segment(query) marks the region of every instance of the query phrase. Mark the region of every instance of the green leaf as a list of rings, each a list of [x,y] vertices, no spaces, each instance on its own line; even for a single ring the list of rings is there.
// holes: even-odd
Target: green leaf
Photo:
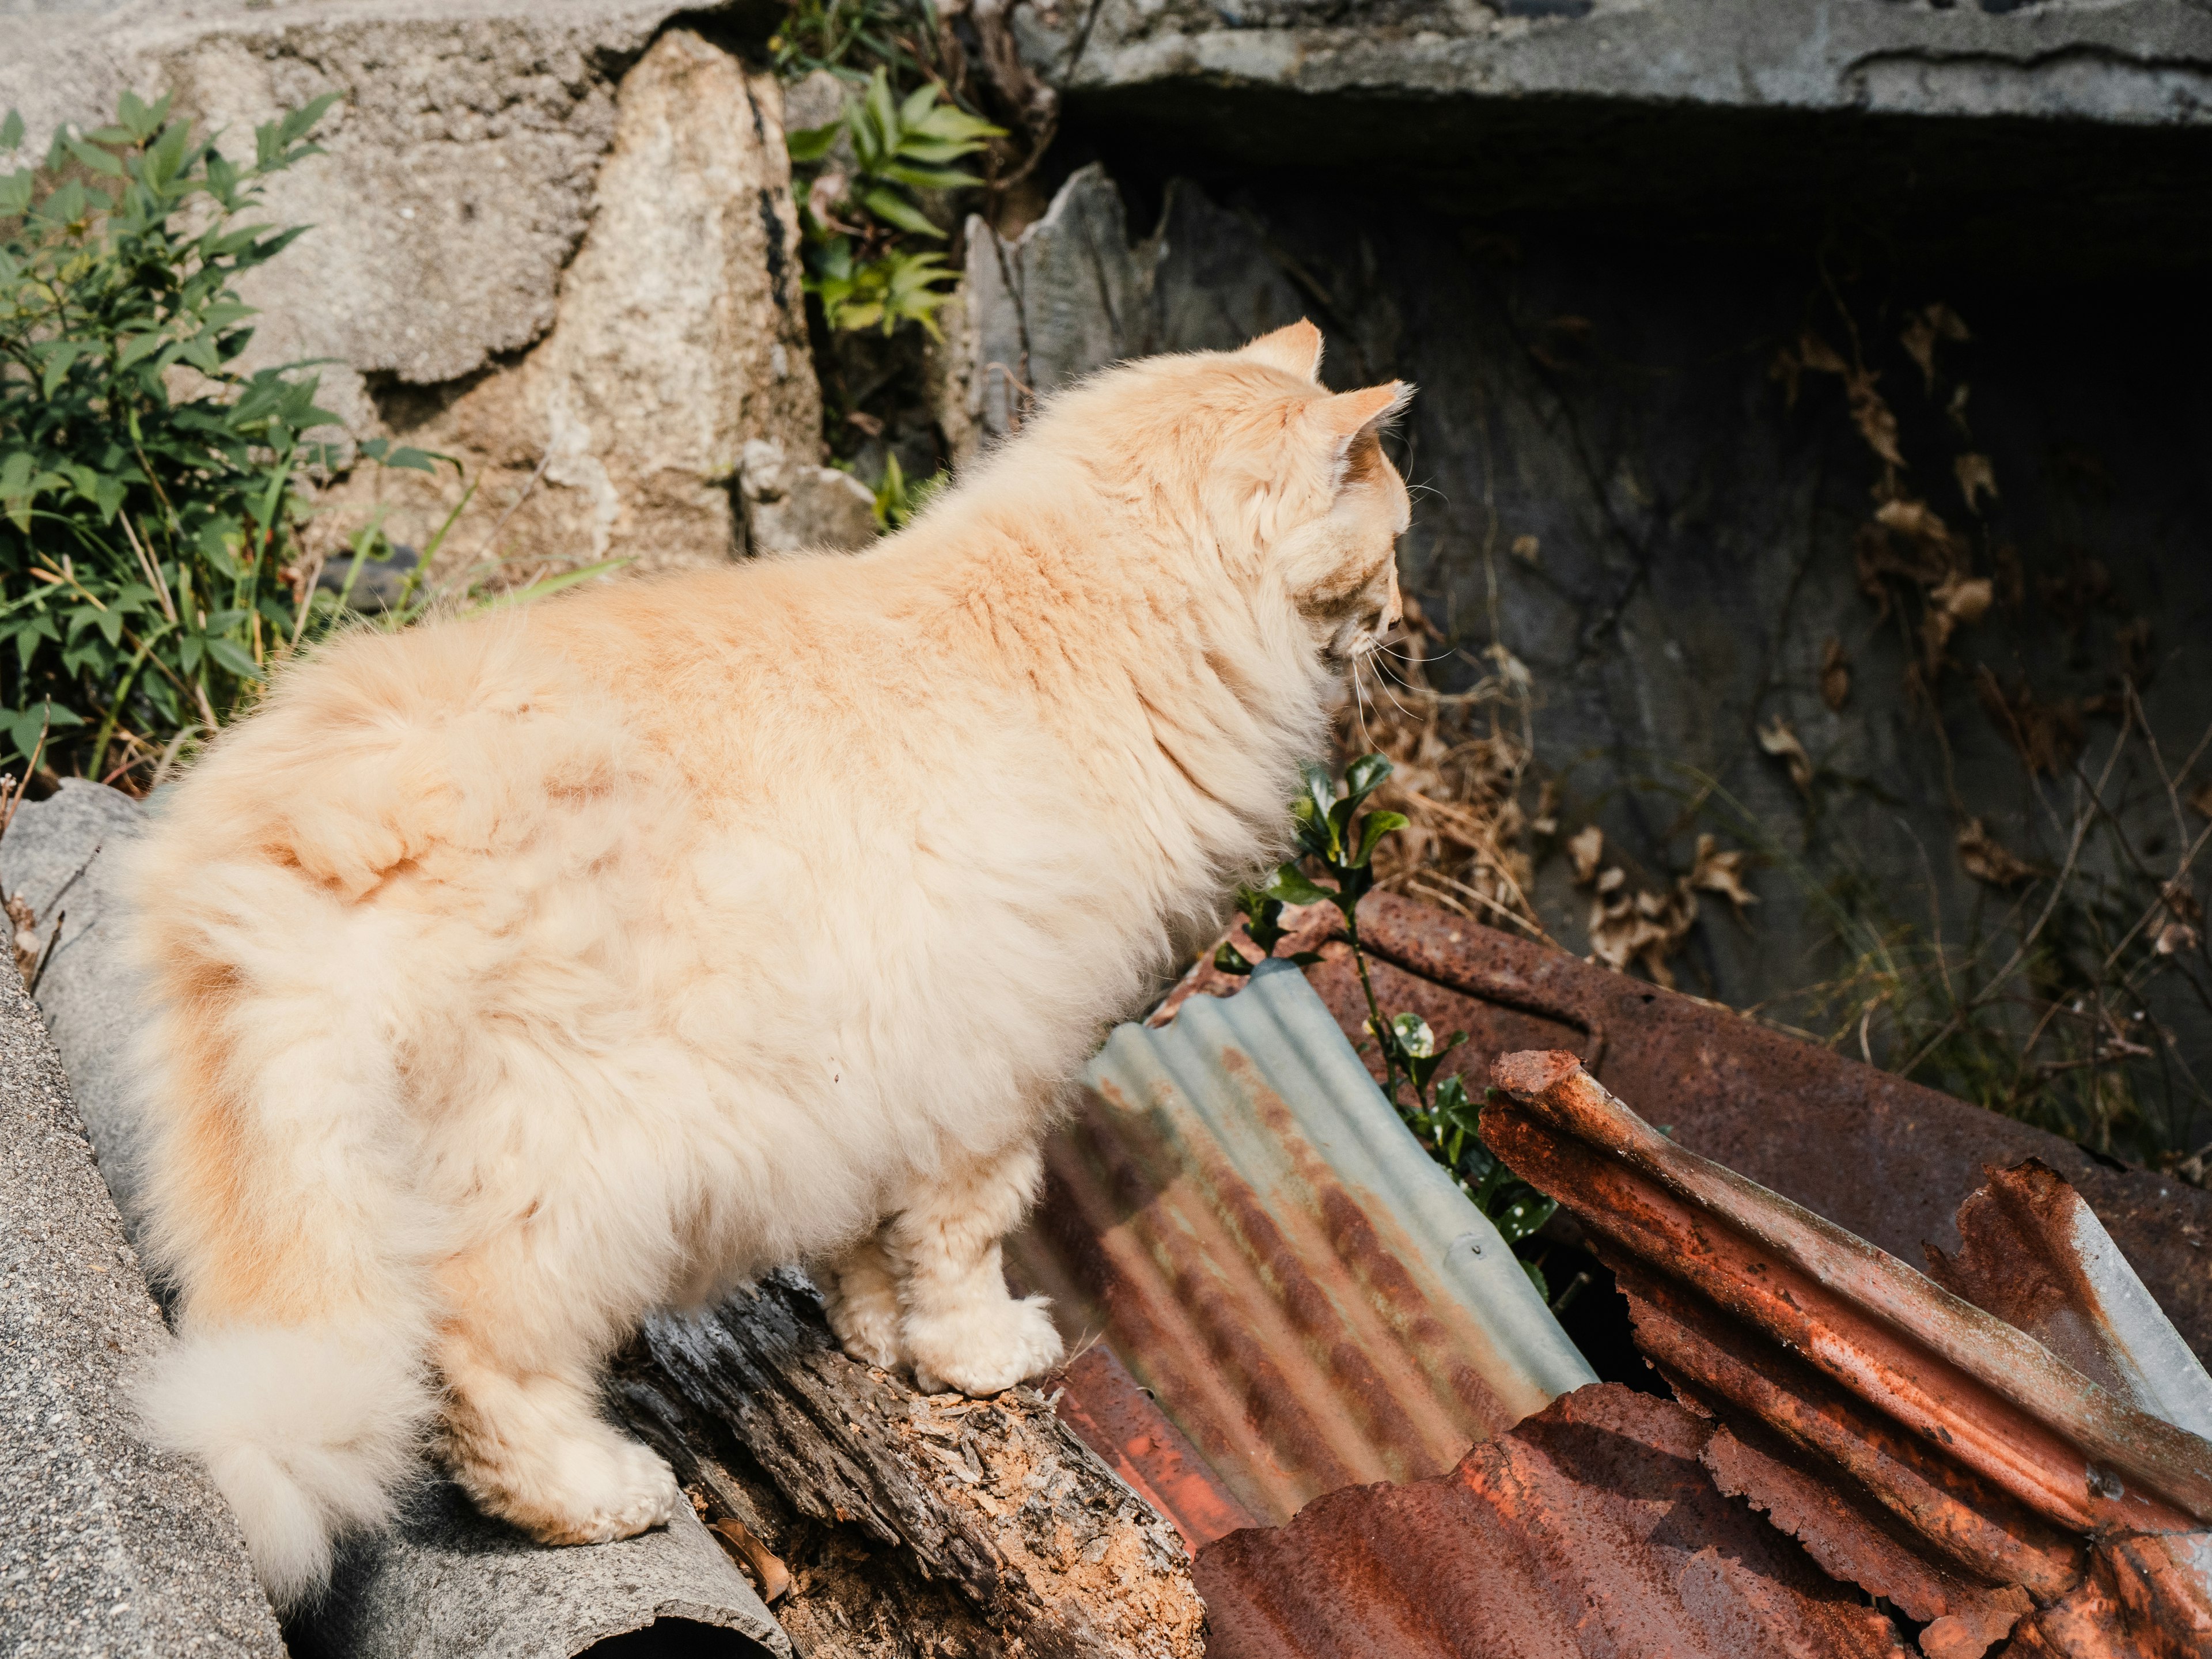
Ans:
[[[81,163],[101,173],[116,178],[125,177],[125,170],[119,160],[109,150],[94,143],[72,137],[66,139],[68,149]],[[118,132],[104,142],[110,143],[128,140],[131,135],[126,132]]]
[[[1218,947],[1212,959],[1213,967],[1224,973],[1240,975],[1249,975],[1252,971],[1254,964],[1246,960],[1231,944],[1224,942]]]
[[[158,331],[118,337],[123,341],[116,360],[118,368],[129,368],[167,343],[167,337]]]
[[[793,163],[806,164],[818,161],[829,154],[843,128],[843,123],[840,121],[812,128],[793,131],[787,133],[787,149]]]
[[[1368,864],[1377,843],[1384,835],[1406,827],[1410,821],[1406,815],[1392,811],[1376,811],[1368,814],[1363,823],[1358,851],[1353,862],[1362,866]]]
[[[507,606],[530,604],[569,587],[620,569],[631,562],[628,557],[603,561],[543,579],[522,588],[482,602],[466,613],[473,615]]]
[[[85,349],[85,342],[65,338],[52,343],[46,349],[46,362],[41,381],[41,391],[44,397],[50,400],[77,357]]]
[[[955,190],[979,186],[984,182],[973,174],[953,169],[921,167],[894,162],[882,169],[882,177],[915,189]]]
[[[895,142],[901,126],[885,70],[878,66],[872,74],[866,96],[867,111],[878,132],[881,134],[887,144]]]
[[[210,635],[206,641],[206,650],[214,661],[233,675],[244,679],[257,681],[263,678],[263,672],[245,648],[231,638]]]
[[[962,153],[972,153],[989,139],[1004,136],[1006,130],[969,114],[952,104],[942,103],[934,107],[927,117],[910,125],[909,131],[929,140],[962,143],[968,147]]]
[[[1311,803],[1311,809],[1325,820],[1336,799],[1335,783],[1327,768],[1315,762],[1300,762],[1299,772],[1305,788],[1305,799]]]
[[[873,216],[887,223],[912,233],[941,240],[945,234],[919,209],[887,186],[878,185],[862,191],[856,199]]]
[[[1267,896],[1287,904],[1304,906],[1334,899],[1334,895],[1314,883],[1293,865],[1285,863],[1272,873],[1261,889]]]
[[[25,125],[18,111],[11,107],[7,112],[4,119],[0,119],[0,150],[13,151],[20,148],[25,137]]]
[[[1379,753],[1369,753],[1353,760],[1346,769],[1347,793],[1355,802],[1363,801],[1391,775],[1394,769],[1392,762],[1385,756]]]
[[[1433,1035],[1426,1021],[1416,1014],[1401,1013],[1391,1019],[1390,1029],[1401,1050],[1408,1055],[1424,1059],[1432,1056],[1435,1051]]]

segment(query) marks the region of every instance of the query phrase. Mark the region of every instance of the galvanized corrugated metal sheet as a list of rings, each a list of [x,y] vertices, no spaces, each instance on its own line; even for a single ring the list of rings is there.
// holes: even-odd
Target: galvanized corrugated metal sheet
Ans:
[[[2048,1170],[2010,1170],[1962,1209],[1959,1278],[2058,1329],[2106,1371],[2100,1382],[1994,1312],[1957,1297],[1872,1244],[1674,1144],[1607,1094],[1569,1053],[1506,1056],[1495,1073],[1506,1097],[1485,1110],[1485,1139],[1518,1172],[1571,1207],[1629,1296],[1638,1340],[1681,1395],[1725,1424],[1699,1455],[1721,1491],[1748,1498],[1833,1572],[1889,1599],[1916,1622],[1929,1659],[1976,1659],[2008,1634],[2019,1653],[2192,1655],[2212,1653],[2212,1445],[2168,1418],[2190,1415],[2207,1384],[2118,1252],[2059,1197]],[[2004,1241],[2033,1237],[2048,1266]]]
[[[1035,1225],[1010,1250],[1017,1277],[1054,1295],[1072,1343],[1101,1334],[1251,1516],[1280,1522],[1316,1495],[1358,1481],[1413,1480],[1449,1469],[1472,1443],[1502,1431],[1594,1376],[1533,1290],[1498,1233],[1407,1135],[1320,999],[1288,963],[1264,965],[1233,999],[1193,998],[1167,1029],[1119,1028],[1087,1071],[1080,1114],[1048,1151],[1048,1192]]]

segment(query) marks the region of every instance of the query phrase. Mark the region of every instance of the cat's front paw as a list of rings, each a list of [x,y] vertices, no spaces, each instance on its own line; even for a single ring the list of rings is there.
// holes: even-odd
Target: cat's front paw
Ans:
[[[1036,1297],[1020,1301],[1000,1297],[946,1314],[908,1315],[904,1329],[907,1349],[913,1360],[917,1387],[927,1394],[951,1389],[975,1396],[993,1395],[1052,1368],[1063,1356],[1064,1346],[1048,1316],[1047,1298]]]

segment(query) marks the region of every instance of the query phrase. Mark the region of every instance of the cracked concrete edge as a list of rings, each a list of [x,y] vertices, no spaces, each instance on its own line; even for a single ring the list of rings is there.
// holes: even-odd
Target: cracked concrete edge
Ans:
[[[2212,9],[2157,0],[2098,4],[2057,3],[2005,11],[1829,0],[1708,0],[1639,4],[1601,0],[1578,16],[1516,17],[1427,0],[1388,8],[1350,27],[1325,21],[1329,7],[1308,2],[1268,8],[1266,27],[1234,26],[1188,3],[1024,1],[1015,21],[1024,58],[1040,76],[1071,95],[1182,84],[1198,98],[1242,86],[1421,103],[1564,98],[1725,108],[1972,117],[2003,115],[2129,125],[2212,126]]]
[[[51,799],[23,805],[0,842],[0,889],[30,902],[42,940],[62,921],[33,1007],[9,973],[0,977],[0,1502],[33,1540],[33,1561],[0,1561],[0,1650],[32,1656],[114,1653],[282,1655],[283,1648],[229,1512],[196,1468],[147,1450],[130,1433],[123,1374],[171,1343],[102,1176],[131,1211],[138,1158],[131,1055],[146,1018],[143,989],[125,960],[117,852],[158,810],[87,781],[67,779]],[[353,1659],[569,1659],[602,1640],[668,1619],[724,1629],[787,1659],[789,1641],[741,1572],[688,1510],[667,1528],[602,1547],[547,1549],[479,1515],[453,1487],[438,1481],[422,1492],[399,1529],[349,1547],[334,1593],[310,1625],[318,1642]]]
[[[147,1448],[134,1436],[128,1394],[133,1375],[172,1342],[100,1173],[58,1054],[15,971],[0,968],[0,1508],[8,1516],[11,1547],[0,1559],[0,1650],[27,1659],[98,1654],[282,1656],[285,1646],[228,1509],[196,1467]]]

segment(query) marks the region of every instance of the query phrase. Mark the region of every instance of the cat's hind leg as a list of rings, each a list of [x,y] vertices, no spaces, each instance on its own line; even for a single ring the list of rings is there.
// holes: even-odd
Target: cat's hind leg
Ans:
[[[612,1426],[599,1414],[598,1382],[604,1356],[624,1333],[603,1310],[614,1300],[589,1263],[589,1249],[558,1249],[551,1241],[566,1232],[573,1246],[586,1243],[549,1212],[550,1206],[451,1264],[441,1277],[451,1313],[435,1353],[447,1390],[443,1451],[453,1477],[482,1510],[513,1522],[543,1543],[562,1545],[611,1541],[665,1524],[682,1498],[673,1475],[661,1457]]]
[[[896,1267],[879,1230],[830,1262],[822,1274],[826,1318],[847,1354],[865,1363],[885,1370],[896,1369],[905,1358],[901,1335],[902,1316]]]
[[[919,1387],[928,1392],[948,1387],[975,1395],[995,1394],[1052,1367],[1065,1352],[1042,1296],[1016,1300],[1004,1284],[1001,1239],[1018,1224],[1042,1178],[1042,1158],[1035,1145],[1026,1144],[949,1171],[890,1222],[884,1235],[898,1273],[903,1343]]]

